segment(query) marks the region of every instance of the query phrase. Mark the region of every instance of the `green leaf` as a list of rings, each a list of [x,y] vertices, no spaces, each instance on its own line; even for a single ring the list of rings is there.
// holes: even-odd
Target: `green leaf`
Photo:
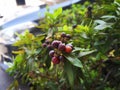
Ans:
[[[78,58],[71,54],[72,55],[65,55],[66,59],[70,61],[71,63],[72,64],[77,67],[82,68],[83,66],[81,62]]]
[[[116,19],[116,17],[111,15],[105,15],[100,18],[108,20],[112,19]]]
[[[59,9],[55,10],[54,15],[55,19],[56,18],[62,13],[62,8],[57,8]]]
[[[115,0],[114,3],[120,7],[120,1],[119,0]]]
[[[112,23],[107,23],[102,20],[95,20],[95,23],[100,25],[97,25],[94,29],[98,30],[102,30],[106,28],[111,28]]]
[[[102,25],[105,24],[106,24],[106,22],[102,20],[95,20],[95,24],[96,23],[101,25],[102,23]]]
[[[20,54],[15,57],[15,61],[17,64],[21,64],[23,60],[23,56],[24,55]]]
[[[33,39],[36,41],[40,41],[44,39],[46,35],[47,34],[41,34],[37,36],[35,36],[37,37]]]
[[[89,51],[89,49],[82,48],[78,47],[74,47],[74,50],[71,52],[83,51]]]
[[[23,33],[25,34],[17,34],[16,32],[16,34],[20,39],[12,45],[16,46],[21,46],[27,44],[31,44],[33,39],[35,38],[35,36],[27,30]]]
[[[50,18],[50,19],[54,19],[54,15],[52,13],[46,12],[47,19]]]
[[[82,57],[93,53],[97,51],[96,50],[92,50],[92,51],[80,52],[79,57]]]
[[[38,26],[35,27],[40,28],[44,28],[42,29],[46,28],[47,25],[46,24],[42,24]]]
[[[63,28],[63,30],[67,31],[69,29],[67,25],[64,25]]]
[[[48,30],[48,34],[46,38],[47,39],[53,36],[53,31],[54,30],[50,29]]]
[[[74,72],[72,67],[70,63],[68,62],[66,62],[64,66],[65,74],[66,76],[67,74],[67,78],[71,86],[75,85],[74,84]]]
[[[74,47],[74,50],[71,52],[76,52],[78,51],[85,50],[79,47]]]

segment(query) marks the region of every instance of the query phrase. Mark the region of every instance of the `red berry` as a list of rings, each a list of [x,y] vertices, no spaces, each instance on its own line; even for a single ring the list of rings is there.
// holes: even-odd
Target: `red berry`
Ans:
[[[59,64],[60,62],[59,58],[57,57],[52,57],[52,60],[53,64]]]
[[[65,51],[65,44],[61,44],[63,43],[59,44],[58,49],[58,50],[63,51]]]
[[[66,45],[65,50],[66,53],[71,53],[72,51],[72,47],[68,45]]]
[[[53,46],[51,47],[58,48],[59,44],[63,42],[56,40],[54,40],[51,45]]]
[[[55,53],[54,50],[52,50],[49,52],[49,56],[52,57],[53,57]]]
[[[66,37],[66,36],[65,32],[62,32],[61,37],[64,37],[62,38]]]
[[[73,45],[71,44],[66,44],[69,46],[73,49],[74,49]]]

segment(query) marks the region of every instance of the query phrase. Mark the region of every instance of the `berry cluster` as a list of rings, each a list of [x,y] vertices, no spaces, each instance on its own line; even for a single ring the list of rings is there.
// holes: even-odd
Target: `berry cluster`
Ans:
[[[64,61],[65,60],[65,56],[64,58],[63,53],[68,53],[68,54],[72,52],[73,48],[72,45],[68,44],[64,44],[68,42],[66,41],[69,41],[71,37],[70,34],[67,34],[63,32],[62,34],[61,32],[61,36],[59,40],[55,40],[53,41],[48,39],[44,42],[42,46],[45,48],[46,47],[49,51],[49,55],[52,59],[53,64],[58,64],[61,62],[59,61]]]
[[[71,35],[69,34],[67,34],[63,32],[61,34],[61,39],[60,40],[65,43],[71,39]]]
[[[51,45],[51,40],[47,39],[42,45],[43,48],[47,48],[49,50],[53,49]]]
[[[56,40],[54,40],[51,45],[53,46],[51,47],[55,48],[49,52],[49,55],[52,59],[53,64],[58,64],[61,62],[59,61],[64,61],[65,57],[64,59],[63,53],[71,53],[73,49],[72,50],[72,45],[66,45],[60,41]]]

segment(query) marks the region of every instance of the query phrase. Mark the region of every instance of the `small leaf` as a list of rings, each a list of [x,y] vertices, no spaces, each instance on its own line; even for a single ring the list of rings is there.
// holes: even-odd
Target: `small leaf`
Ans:
[[[48,30],[48,34],[46,38],[47,39],[51,37],[52,37],[53,33],[53,31],[54,30],[50,29]]]
[[[116,19],[116,17],[114,16],[109,15],[105,15],[100,18],[105,19],[109,20],[112,19]]]
[[[97,51],[96,50],[92,50],[92,51],[80,52],[79,57],[82,57],[93,53]]]
[[[98,30],[102,30],[106,28],[111,28],[112,23],[107,23],[102,20],[97,20],[94,22],[100,25],[97,25],[94,29]]]
[[[55,18],[53,14],[52,13],[46,12],[47,19],[54,19]]]
[[[74,47],[74,50],[71,52],[75,52],[77,51],[84,50],[82,48],[78,47]]]
[[[24,50],[21,50],[17,51],[12,51],[13,54],[24,54],[26,52]]]
[[[107,23],[102,20],[95,20],[95,23],[102,24],[102,25]]]
[[[73,55],[65,55],[65,56],[67,59],[68,60],[72,63],[70,64],[72,64],[77,67],[82,68],[83,67],[81,61]]]
[[[44,28],[42,29],[46,28],[47,25],[46,24],[42,24],[38,26],[35,27],[40,28]]]
[[[23,58],[24,58],[22,54],[20,54],[16,56],[14,62],[14,63],[21,64],[23,60]]]
[[[67,31],[68,30],[68,26],[66,25],[65,25],[62,27],[64,28],[62,29]]]
[[[46,35],[47,34],[41,34],[37,36],[35,36],[37,37],[33,39],[36,41],[40,41],[44,39]]]
[[[62,13],[62,8],[57,8],[59,9],[55,10],[54,15],[55,19],[56,18]]]

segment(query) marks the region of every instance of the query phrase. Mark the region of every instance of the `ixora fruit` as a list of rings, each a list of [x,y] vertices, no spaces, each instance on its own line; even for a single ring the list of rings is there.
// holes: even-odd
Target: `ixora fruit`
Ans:
[[[49,56],[52,57],[53,57],[55,53],[54,50],[52,50],[49,52]]]
[[[47,45],[48,44],[44,43],[42,45],[43,48],[47,47]]]
[[[64,37],[62,38],[66,37],[66,33],[64,32],[62,32],[61,35],[61,37]]]
[[[53,47],[51,45],[47,45],[47,48],[48,50],[52,50]]]
[[[65,58],[65,57],[61,55],[60,57],[59,55],[59,60],[64,62]]]
[[[59,43],[58,50],[63,51],[65,51],[65,44],[61,43],[60,45]]]
[[[56,40],[54,40],[51,45],[53,46],[51,47],[58,48],[59,44],[63,42]]]
[[[71,53],[72,51],[72,47],[70,45],[66,45],[65,48],[65,52],[67,53]]]
[[[73,51],[74,48],[72,44],[68,44],[65,46],[70,46],[72,49]]]
[[[57,57],[52,57],[52,60],[53,64],[59,64],[60,62],[59,58]]]
[[[66,38],[70,39],[71,37],[71,35],[70,34],[66,34]]]

